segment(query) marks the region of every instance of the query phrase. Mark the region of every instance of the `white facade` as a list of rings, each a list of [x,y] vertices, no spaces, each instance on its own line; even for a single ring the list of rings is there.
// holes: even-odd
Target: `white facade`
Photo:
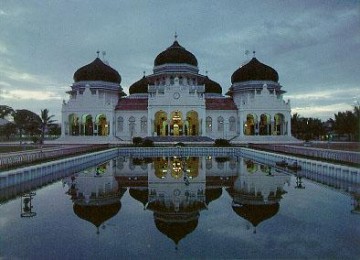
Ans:
[[[247,80],[233,83],[227,97],[221,94],[222,90],[219,84],[198,73],[196,58],[182,47],[175,41],[173,45],[156,57],[153,73],[130,86],[130,95],[125,97],[118,95],[121,91],[120,80],[116,82],[103,81],[89,75],[98,73],[100,78],[104,74],[113,72],[105,71],[110,67],[104,65],[103,71],[99,72],[99,58],[97,58],[97,68],[91,68],[92,64],[84,66],[87,70],[82,77],[77,77],[69,92],[70,98],[67,102],[63,101],[62,114],[62,133],[61,140],[65,142],[107,143],[114,142],[132,142],[133,137],[151,137],[154,141],[163,139],[176,142],[177,137],[192,136],[184,141],[190,142],[200,136],[199,140],[226,139],[232,142],[282,142],[295,140],[291,135],[291,112],[290,103],[283,100],[281,86],[277,81],[265,78]],[[267,66],[260,63],[254,58],[260,70]],[[248,70],[235,73],[246,74]],[[174,58],[174,51],[180,58]],[[109,78],[114,75],[105,75]]]

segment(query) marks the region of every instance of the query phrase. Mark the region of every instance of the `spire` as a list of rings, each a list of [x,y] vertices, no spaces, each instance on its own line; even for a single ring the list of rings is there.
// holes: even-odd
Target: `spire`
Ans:
[[[174,39],[176,42],[177,40],[177,36],[178,38],[177,32],[175,30]]]

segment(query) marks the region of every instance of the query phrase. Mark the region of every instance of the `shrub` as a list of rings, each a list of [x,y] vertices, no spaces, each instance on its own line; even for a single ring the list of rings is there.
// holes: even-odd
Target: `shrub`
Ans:
[[[219,147],[226,147],[231,146],[230,142],[228,140],[224,139],[216,139],[214,143],[214,146]]]
[[[154,145],[153,141],[149,139],[145,139],[144,141],[143,139],[142,146],[147,147],[153,147]]]
[[[139,137],[133,137],[133,144],[136,146],[140,146],[143,142],[143,138]]]
[[[177,143],[173,146],[178,147],[183,147],[186,145],[184,143],[180,142]]]

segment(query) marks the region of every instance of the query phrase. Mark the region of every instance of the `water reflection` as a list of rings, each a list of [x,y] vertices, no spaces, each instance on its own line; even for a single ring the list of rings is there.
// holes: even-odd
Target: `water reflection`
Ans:
[[[277,214],[284,191],[284,185],[290,183],[290,176],[281,172],[277,172],[269,166],[240,158],[214,157],[177,157],[137,158],[119,157],[104,164],[73,175],[62,180],[69,188],[67,194],[71,196],[74,213],[80,218],[92,223],[98,230],[103,223],[119,213],[121,206],[120,200],[127,188],[131,197],[142,204],[144,209],[153,212],[154,223],[157,229],[173,241],[176,245],[184,238],[197,228],[201,212],[207,209],[212,202],[220,198],[225,188],[232,199],[231,206],[234,212],[251,223],[255,232],[258,225]]]
[[[106,221],[118,214],[121,208],[121,204],[120,200],[126,190],[125,188],[119,186],[115,178],[114,173],[111,169],[111,165],[112,161],[85,170],[64,179],[63,184],[68,186],[69,188],[67,192],[73,202],[73,211],[78,217],[92,223],[96,228],[99,234],[99,227]]]
[[[256,227],[262,222],[276,215],[279,210],[282,195],[286,193],[283,188],[286,183],[290,185],[290,176],[285,174],[274,171],[267,165],[260,165],[252,161],[245,161],[245,165],[240,164],[240,172],[232,187],[227,189],[233,200],[232,207],[236,214],[250,222],[254,228],[254,233],[256,233]]]

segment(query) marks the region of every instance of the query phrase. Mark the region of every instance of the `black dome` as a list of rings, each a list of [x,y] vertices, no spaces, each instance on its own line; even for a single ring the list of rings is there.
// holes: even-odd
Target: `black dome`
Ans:
[[[129,88],[129,94],[144,93],[148,93],[148,87],[149,81],[144,75],[143,78],[132,84]]]
[[[279,76],[278,78],[278,73],[272,68],[260,62],[254,57],[251,61],[237,69],[232,75],[231,80],[232,83],[247,81],[256,80],[267,80],[271,81],[278,82]]]
[[[154,66],[157,66],[162,65],[168,63],[180,63],[178,64],[184,63],[195,66],[197,67],[198,63],[196,58],[192,53],[188,51],[183,47],[175,40],[173,44],[164,51],[159,54],[156,58],[154,62]]]
[[[116,83],[120,84],[121,80],[121,77],[119,73],[115,70],[109,66],[102,62],[100,58],[96,58],[93,62],[78,69],[74,74],[73,78],[75,82],[84,81],[103,81]]]
[[[222,93],[222,89],[219,83],[216,82],[212,80],[206,76],[203,82],[200,82],[200,84],[204,84],[205,86],[205,93],[216,93],[220,94]]]
[[[78,217],[87,221],[90,222],[97,227],[98,227],[107,220],[113,217],[119,212],[121,208],[121,204],[120,201],[114,202],[116,203],[105,205],[83,205],[75,204],[73,205],[73,209],[75,213]]]

